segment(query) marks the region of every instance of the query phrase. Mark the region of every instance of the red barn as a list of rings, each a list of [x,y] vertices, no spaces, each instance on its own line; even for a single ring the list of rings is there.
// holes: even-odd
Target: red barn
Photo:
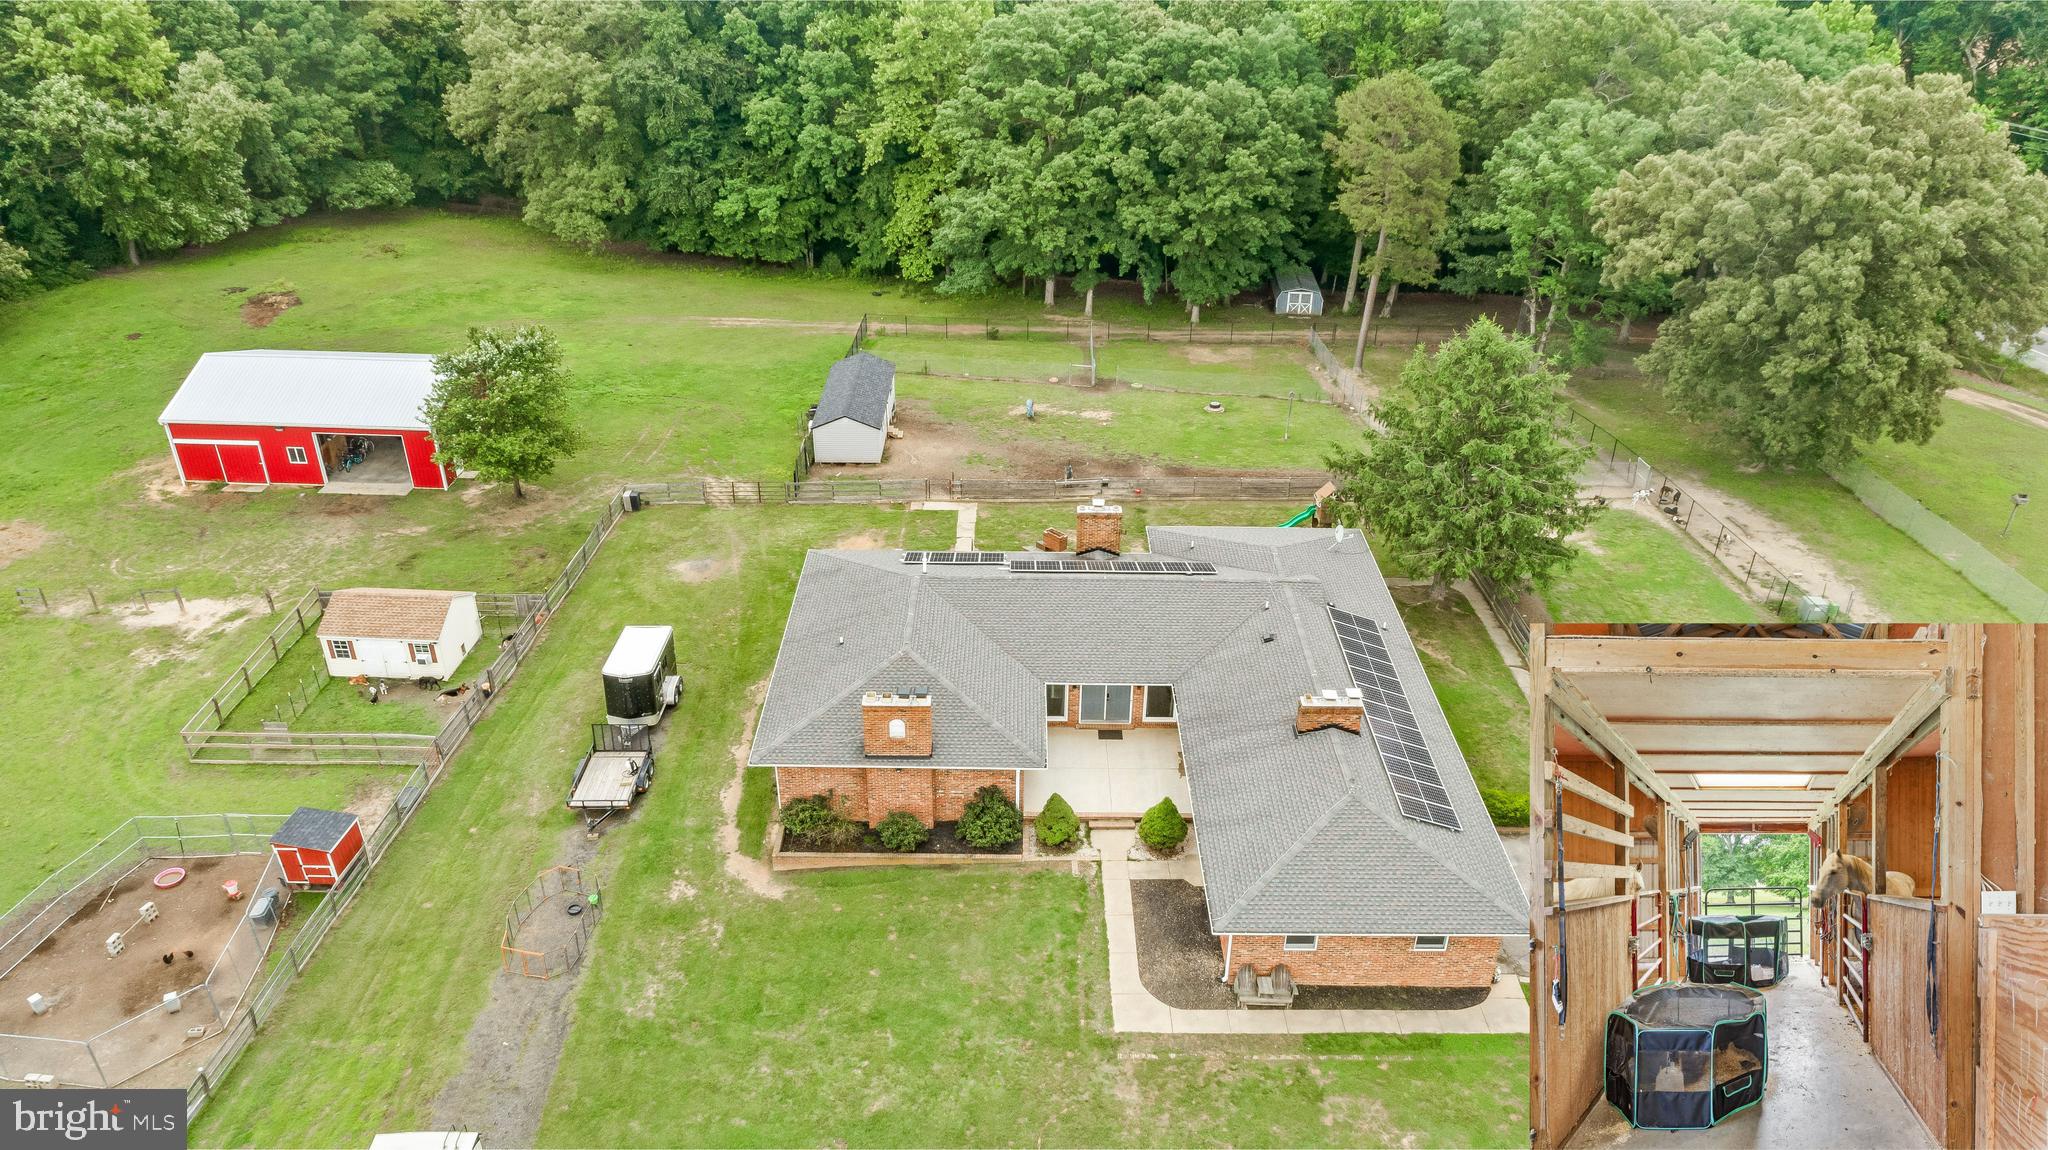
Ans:
[[[182,481],[306,485],[348,494],[402,494],[415,488],[446,489],[452,471],[434,461],[435,446],[421,413],[435,380],[430,355],[267,350],[203,354],[160,416]]]
[[[281,826],[270,841],[287,885],[323,888],[335,886],[364,848],[364,838],[356,815],[301,806]]]

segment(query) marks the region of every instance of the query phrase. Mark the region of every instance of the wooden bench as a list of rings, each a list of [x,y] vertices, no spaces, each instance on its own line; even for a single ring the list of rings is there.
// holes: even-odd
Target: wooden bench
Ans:
[[[1268,1006],[1289,1007],[1296,996],[1297,988],[1285,964],[1277,965],[1268,975],[1257,975],[1250,963],[1239,967],[1233,981],[1233,989],[1242,1007]]]

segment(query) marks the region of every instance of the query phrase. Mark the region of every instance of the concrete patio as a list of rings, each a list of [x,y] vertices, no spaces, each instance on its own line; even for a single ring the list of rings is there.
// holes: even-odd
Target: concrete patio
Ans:
[[[1047,768],[1024,772],[1022,806],[1026,814],[1036,814],[1052,794],[1059,793],[1081,817],[1136,817],[1165,797],[1171,797],[1184,815],[1193,813],[1187,780],[1180,767],[1178,733],[1170,728],[1121,730],[1121,738],[1103,740],[1093,728],[1049,727],[1047,733]]]

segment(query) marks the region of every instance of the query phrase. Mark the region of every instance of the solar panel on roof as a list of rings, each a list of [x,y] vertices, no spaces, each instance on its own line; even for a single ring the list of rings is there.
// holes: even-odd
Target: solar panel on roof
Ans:
[[[901,560],[907,564],[939,564],[959,566],[1003,565],[1009,557],[1003,552],[979,551],[905,551]]]
[[[1018,557],[1007,559],[1009,571],[1017,573],[1147,574],[1214,575],[1218,571],[1213,563],[1176,560],[1123,560],[1042,559]]]
[[[1354,682],[1365,699],[1366,723],[1390,779],[1399,812],[1406,817],[1456,831],[1462,827],[1450,804],[1448,793],[1418,726],[1376,621],[1331,607],[1328,613]]]

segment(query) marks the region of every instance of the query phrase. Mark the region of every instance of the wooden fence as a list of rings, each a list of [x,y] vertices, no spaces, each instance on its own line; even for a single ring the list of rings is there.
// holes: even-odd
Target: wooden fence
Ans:
[[[686,504],[715,506],[877,504],[938,501],[959,502],[1046,502],[1099,497],[1132,500],[1202,500],[1285,501],[1311,498],[1330,478],[1325,472],[1244,476],[1101,477],[1066,479],[897,478],[893,479],[833,478],[797,482],[718,478],[633,484],[628,489],[642,505]]]
[[[257,764],[319,765],[328,764],[402,765],[437,762],[458,747],[495,692],[503,687],[537,639],[550,599],[537,593],[477,593],[479,613],[486,617],[514,617],[521,621],[477,680],[482,689],[469,693],[443,723],[439,733],[295,731],[287,729],[228,730],[227,717],[282,660],[292,645],[314,631],[332,592],[309,589],[189,719],[179,733],[190,762],[218,765]],[[578,577],[588,560],[589,541],[570,562]]]

